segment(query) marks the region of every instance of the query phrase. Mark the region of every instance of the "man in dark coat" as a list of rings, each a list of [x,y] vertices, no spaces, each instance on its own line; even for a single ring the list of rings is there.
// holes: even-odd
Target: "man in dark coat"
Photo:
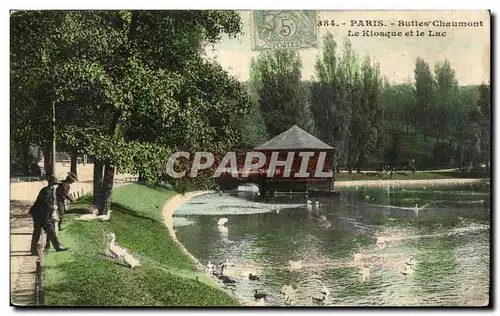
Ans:
[[[60,244],[55,232],[54,226],[52,220],[52,216],[56,208],[55,190],[58,185],[56,177],[51,177],[47,186],[41,189],[34,204],[32,206],[29,211],[33,219],[34,225],[31,244],[31,255],[37,255],[37,245],[40,238],[41,230],[43,228],[47,235],[48,241],[52,243],[56,251],[64,251],[69,250]]]
[[[78,180],[76,174],[69,172],[65,180],[58,186],[56,190],[57,206],[59,221],[58,223],[60,232],[62,229],[62,222],[65,211],[65,199],[71,202],[75,201],[74,197],[69,194],[70,189],[70,185]]]

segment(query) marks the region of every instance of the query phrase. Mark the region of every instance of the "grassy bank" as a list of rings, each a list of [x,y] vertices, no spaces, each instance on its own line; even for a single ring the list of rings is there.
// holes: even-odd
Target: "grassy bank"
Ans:
[[[205,275],[197,273],[193,260],[185,255],[172,239],[162,221],[162,205],[175,194],[163,189],[134,184],[114,189],[111,220],[107,222],[91,221],[87,222],[73,220],[89,207],[90,199],[89,195],[84,197],[71,207],[59,236],[62,243],[71,249],[66,252],[58,253],[51,251],[45,256],[44,276],[45,300],[46,305],[131,306],[228,306],[237,305],[236,301],[217,288],[216,284]],[[130,250],[143,266],[131,269],[105,257],[106,241],[106,232],[115,232],[117,242]]]
[[[368,180],[421,180],[444,179],[453,179],[476,178],[490,178],[489,174],[485,172],[467,171],[418,171],[414,173],[410,172],[403,173],[397,172],[393,174],[391,179],[387,173],[367,172],[356,173],[354,170],[351,174],[342,172],[334,175],[337,181],[345,181]]]

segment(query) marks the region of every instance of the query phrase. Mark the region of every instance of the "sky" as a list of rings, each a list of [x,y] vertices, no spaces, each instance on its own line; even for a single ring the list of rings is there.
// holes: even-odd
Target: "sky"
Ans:
[[[490,75],[490,17],[487,11],[422,11],[318,11],[318,20],[335,20],[339,27],[318,27],[318,40],[319,50],[315,48],[302,49],[300,53],[302,60],[302,76],[304,80],[310,80],[315,74],[314,67],[318,53],[321,49],[323,36],[329,31],[333,34],[340,46],[350,30],[352,32],[365,30],[382,31],[399,31],[403,32],[420,30],[426,33],[429,31],[446,32],[446,37],[424,37],[406,36],[389,38],[371,37],[349,37],[354,50],[361,57],[368,55],[373,60],[379,63],[382,75],[386,76],[392,83],[402,83],[413,79],[413,72],[416,58],[421,57],[429,63],[432,69],[437,61],[448,59],[455,70],[456,77],[460,85],[478,84],[489,81]],[[247,81],[252,57],[258,56],[259,52],[252,50],[251,29],[251,16],[250,11],[238,11],[242,19],[243,25],[243,35],[239,35],[236,39],[230,39],[226,36],[220,42],[206,52],[214,58],[226,69],[241,81]],[[439,21],[474,22],[482,22],[484,26],[470,27],[398,26],[399,21],[405,21],[409,23],[432,21]],[[351,27],[351,21],[382,20],[386,27]]]

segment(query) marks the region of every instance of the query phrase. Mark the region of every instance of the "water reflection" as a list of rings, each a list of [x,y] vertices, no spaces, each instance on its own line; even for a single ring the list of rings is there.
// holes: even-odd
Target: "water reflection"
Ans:
[[[308,204],[304,197],[291,196],[262,200],[252,194],[202,196],[181,207],[174,218],[178,238],[190,252],[204,263],[224,261],[229,258],[235,263],[224,272],[237,280],[234,295],[251,302],[255,288],[268,294],[267,305],[283,305],[290,302],[286,295],[279,293],[285,285],[293,289],[294,305],[314,305],[313,297],[321,298],[321,288],[326,287],[330,292],[321,304],[347,306],[370,305],[408,306],[431,305],[477,305],[486,302],[489,288],[489,252],[490,222],[489,186],[468,186],[412,188],[363,188],[343,189],[341,199],[321,200],[319,205]],[[222,216],[228,219],[227,227],[218,227],[217,222]],[[259,280],[249,280],[250,273],[259,275]]]

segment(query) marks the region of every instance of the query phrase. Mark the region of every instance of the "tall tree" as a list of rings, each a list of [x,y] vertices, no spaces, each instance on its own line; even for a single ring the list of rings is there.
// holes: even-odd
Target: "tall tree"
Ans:
[[[477,105],[480,110],[481,114],[481,136],[482,142],[481,155],[483,161],[488,162],[488,167],[490,163],[491,151],[491,94],[490,85],[483,82],[479,87],[479,95]]]
[[[454,112],[456,112],[458,107],[457,105],[458,83],[455,77],[455,72],[447,58],[443,61],[436,63],[435,68],[436,92],[436,108],[434,120],[434,129],[439,132],[440,140],[442,143],[444,140],[444,134],[448,127],[449,115]]]
[[[254,70],[257,74],[250,80],[260,80],[259,84],[250,83],[258,87],[258,94],[260,109],[266,123],[267,129],[272,138],[296,124],[307,130],[311,128],[310,110],[308,104],[307,92],[301,82],[301,70],[302,64],[298,52],[290,50],[275,50],[277,51],[262,53],[253,64]]]
[[[317,58],[315,67],[316,73],[316,80],[311,87],[311,111],[315,124],[315,128],[317,135],[327,143],[335,148],[335,152],[332,161],[333,167],[341,163],[345,150],[345,141],[347,137],[349,123],[348,118],[348,111],[347,104],[341,93],[343,87],[339,72],[341,72],[340,63],[337,53],[337,44],[332,34],[328,31],[323,40],[323,51]]]
[[[416,106],[416,114],[418,115],[419,127],[424,136],[424,141],[427,141],[428,131],[433,127],[429,124],[430,120],[428,119],[434,115],[433,110],[435,106],[435,84],[433,75],[430,69],[429,64],[419,57],[417,57],[414,71],[415,87],[414,89]]]

